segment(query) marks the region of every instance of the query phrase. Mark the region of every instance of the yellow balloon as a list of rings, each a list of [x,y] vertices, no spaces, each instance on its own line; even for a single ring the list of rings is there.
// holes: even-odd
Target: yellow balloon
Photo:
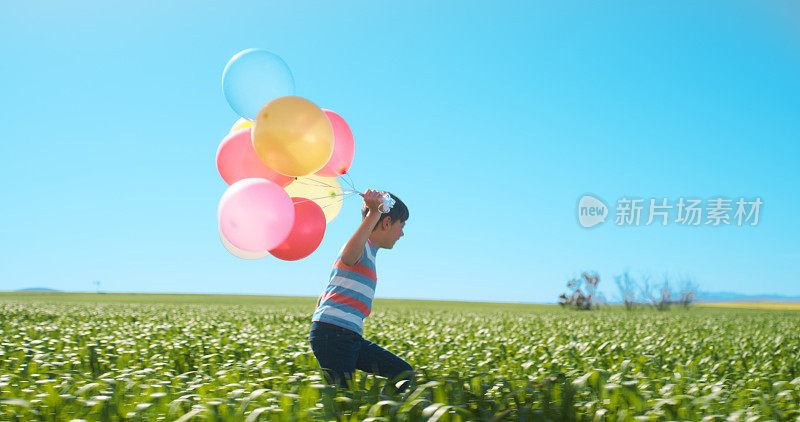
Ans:
[[[232,132],[239,129],[245,128],[252,127],[252,122],[244,118],[239,118],[232,127],[230,131],[231,132]]]
[[[331,178],[313,175],[311,176],[300,177],[284,188],[290,197],[299,197],[311,199],[321,207],[324,213],[327,224],[337,216],[341,209],[343,200],[343,192],[336,178]]]
[[[332,126],[323,111],[309,100],[295,96],[285,96],[273,100],[260,110],[253,123],[251,135],[254,148],[261,159],[267,166],[283,175],[297,177],[309,175],[323,168],[329,160],[333,152],[334,138]]]

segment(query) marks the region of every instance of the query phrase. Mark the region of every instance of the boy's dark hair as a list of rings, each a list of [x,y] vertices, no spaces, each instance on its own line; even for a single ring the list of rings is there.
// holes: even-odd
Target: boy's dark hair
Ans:
[[[405,204],[398,197],[391,193],[388,194],[394,199],[395,203],[392,207],[388,213],[383,213],[376,224],[375,228],[381,223],[384,218],[390,217],[392,222],[399,221],[403,222],[409,219],[409,211]],[[362,215],[362,220],[365,218],[369,210],[366,204],[362,203],[362,207],[361,211]]]

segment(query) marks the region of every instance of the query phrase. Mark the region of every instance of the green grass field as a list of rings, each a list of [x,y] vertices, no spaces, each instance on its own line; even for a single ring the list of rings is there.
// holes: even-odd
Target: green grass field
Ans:
[[[645,308],[629,312],[617,306],[590,312],[571,311],[550,305],[376,299],[371,316],[365,322],[364,336],[403,357],[418,370],[414,387],[404,396],[380,397],[384,379],[358,371],[353,389],[336,389],[326,386],[307,340],[315,298],[233,295],[102,294],[82,293],[0,293],[0,420],[326,420],[743,420],[800,420],[800,311],[766,309],[678,308],[659,313]]]

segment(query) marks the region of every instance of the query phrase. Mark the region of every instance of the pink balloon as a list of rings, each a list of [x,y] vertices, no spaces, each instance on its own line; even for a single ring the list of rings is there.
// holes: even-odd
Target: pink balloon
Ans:
[[[221,233],[236,248],[249,252],[259,252],[273,249],[282,243],[288,236],[293,226],[295,217],[293,204],[289,196],[283,188],[273,182],[260,178],[247,178],[236,182],[229,187],[221,198],[218,209],[218,220]]]
[[[291,232],[285,241],[278,247],[268,252],[279,259],[291,261],[301,259],[309,255],[317,249],[323,239],[326,227],[326,219],[323,211],[321,207],[313,201],[306,198],[298,197],[292,197],[296,217]]]
[[[354,140],[352,132],[350,128],[343,118],[336,113],[330,110],[323,109],[323,110],[331,124],[334,134],[334,146],[332,155],[327,164],[320,170],[314,174],[326,177],[337,177],[346,173],[352,164],[354,153]]]
[[[230,185],[240,180],[251,177],[260,177],[274,182],[282,187],[286,187],[297,178],[286,176],[273,170],[264,163],[257,154],[251,142],[251,127],[231,131],[219,145],[216,156],[216,161],[218,170],[223,179]]]

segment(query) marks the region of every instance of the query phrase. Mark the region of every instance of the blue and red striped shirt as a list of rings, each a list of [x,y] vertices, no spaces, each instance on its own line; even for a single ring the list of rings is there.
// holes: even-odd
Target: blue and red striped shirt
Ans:
[[[329,283],[325,290],[319,298],[312,320],[333,324],[361,334],[363,325],[363,319],[370,315],[377,279],[376,274],[375,257],[378,249],[369,238],[365,245],[360,259],[352,266],[345,265],[341,260],[344,247],[340,250],[332,270]]]

